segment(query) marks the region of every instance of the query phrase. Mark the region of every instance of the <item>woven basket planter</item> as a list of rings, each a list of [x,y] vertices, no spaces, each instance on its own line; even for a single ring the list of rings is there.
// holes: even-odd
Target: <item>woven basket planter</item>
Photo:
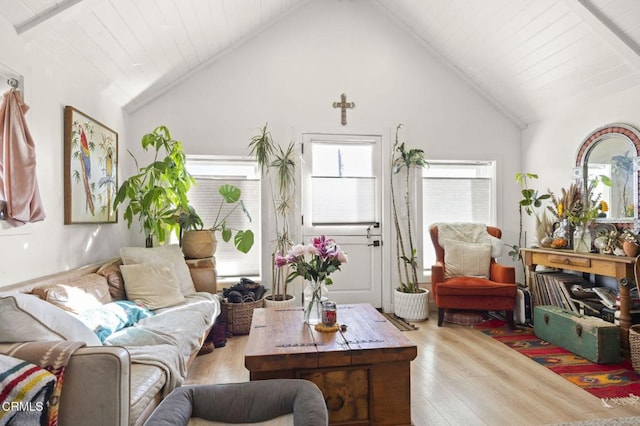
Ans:
[[[633,368],[636,372],[640,372],[640,324],[638,325],[634,325],[629,328],[629,339],[630,355],[632,363]]]
[[[196,259],[211,258],[215,253],[217,246],[217,240],[213,231],[207,230],[191,230],[185,232],[182,237],[182,251],[186,258],[191,259]]]
[[[263,307],[264,298],[257,301],[237,303],[231,303],[224,301],[221,304],[222,310],[222,314],[226,314],[227,324],[226,328],[228,333],[235,335],[242,335],[249,334],[254,309]]]

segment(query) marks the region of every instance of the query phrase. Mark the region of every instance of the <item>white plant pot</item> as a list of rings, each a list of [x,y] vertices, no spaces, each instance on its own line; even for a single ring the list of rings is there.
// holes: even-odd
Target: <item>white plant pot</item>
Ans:
[[[298,307],[295,295],[287,295],[288,299],[280,301],[271,299],[271,295],[267,295],[264,299],[264,307],[272,307],[281,308]]]
[[[405,320],[414,322],[428,320],[429,312],[429,291],[425,289],[423,293],[406,293],[396,290],[395,289],[394,306],[394,311],[395,315]]]

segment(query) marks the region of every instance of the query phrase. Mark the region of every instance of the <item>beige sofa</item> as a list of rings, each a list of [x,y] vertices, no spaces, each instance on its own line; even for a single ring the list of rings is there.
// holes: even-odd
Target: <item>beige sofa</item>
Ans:
[[[165,267],[173,262],[165,256],[155,256],[157,250],[134,248],[134,255],[143,254],[142,258],[134,259],[133,265],[150,264],[143,266],[135,266],[130,270],[117,259],[55,274],[0,288],[0,353],[11,355],[28,341],[58,340],[79,341],[85,345],[74,351],[66,367],[60,400],[58,419],[60,425],[141,425],[164,397],[182,383],[191,362],[195,357],[220,311],[219,296],[195,290],[192,280],[185,284],[185,271],[179,263],[168,272]],[[87,325],[83,317],[110,308],[134,304],[125,298],[130,290],[138,306],[150,304],[152,316],[141,318],[137,322],[109,332],[103,343],[97,335],[99,327],[91,328],[93,323]],[[157,288],[162,288],[166,276],[171,275],[172,286],[179,285],[178,303],[160,299],[160,306],[154,306],[158,298],[142,289],[126,285],[146,273],[151,277],[150,282]],[[97,299],[101,305],[79,313],[70,311],[69,305],[77,292],[84,297],[80,303],[85,308]],[[121,259],[131,262],[130,250]],[[144,257],[148,254],[153,254],[151,263]],[[182,277],[177,273],[173,269],[181,269]],[[85,301],[89,293],[91,302]]]

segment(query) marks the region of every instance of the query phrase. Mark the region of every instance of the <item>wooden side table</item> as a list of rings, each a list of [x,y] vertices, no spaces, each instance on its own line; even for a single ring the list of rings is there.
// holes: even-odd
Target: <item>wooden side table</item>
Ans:
[[[369,304],[338,305],[337,322],[348,326],[346,331],[323,333],[303,322],[302,308],[259,308],[254,310],[251,329],[245,352],[245,365],[250,372],[251,380],[279,378],[303,378],[314,382],[323,392],[329,413],[330,425],[411,425],[410,380],[410,363],[417,355],[417,346]]]

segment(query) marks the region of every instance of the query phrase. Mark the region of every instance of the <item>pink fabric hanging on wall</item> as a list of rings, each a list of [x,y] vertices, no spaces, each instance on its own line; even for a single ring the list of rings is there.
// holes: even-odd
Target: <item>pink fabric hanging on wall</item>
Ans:
[[[25,115],[28,109],[27,105],[23,103],[19,92],[15,90],[10,90],[4,93],[0,109],[0,199],[4,199],[7,204],[6,221],[13,226],[21,226],[28,222],[41,221],[46,217],[39,192],[36,174],[36,156],[34,143],[27,126]]]

